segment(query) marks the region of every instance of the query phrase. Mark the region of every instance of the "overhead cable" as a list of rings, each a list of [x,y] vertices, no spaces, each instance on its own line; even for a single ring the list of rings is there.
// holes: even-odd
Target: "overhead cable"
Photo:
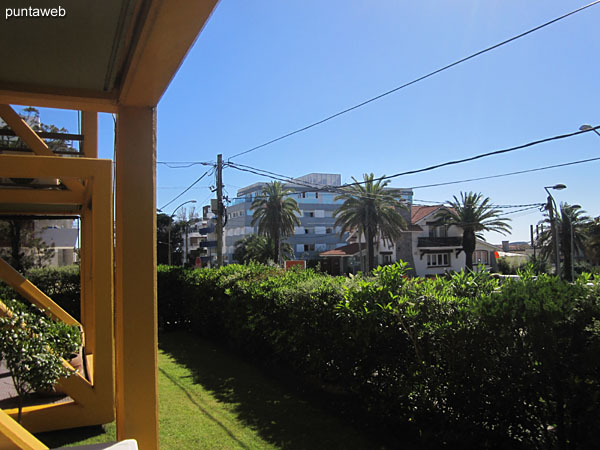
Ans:
[[[195,185],[200,181],[214,169],[210,169],[203,173],[196,181],[195,181],[182,192],[174,198],[160,208],[160,210],[164,210],[165,206],[166,207],[175,201],[187,192]]]
[[[599,3],[599,0],[593,2],[569,12],[510,38],[465,57],[406,83],[389,90],[367,100],[298,129],[256,146],[236,154],[228,158],[229,160],[257,150],[307,130],[364,106],[389,95],[433,76],[502,46],[528,35],[586,9]]]

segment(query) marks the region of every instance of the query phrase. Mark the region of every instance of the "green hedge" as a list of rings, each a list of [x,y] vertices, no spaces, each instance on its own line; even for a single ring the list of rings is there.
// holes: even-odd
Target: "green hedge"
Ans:
[[[159,268],[159,313],[162,328],[186,328],[200,335],[221,340],[256,359],[292,369],[307,381],[352,402],[391,435],[418,436],[421,446],[475,448],[592,448],[596,443],[595,431],[600,427],[600,283],[585,278],[572,285],[551,277],[522,273],[522,281],[509,281],[502,285],[484,273],[468,275],[461,272],[447,279],[406,278],[401,264],[378,269],[373,278],[338,278],[306,271],[282,271],[270,267],[253,265],[194,270],[164,267]]]
[[[57,267],[51,267],[32,269],[27,273],[26,278],[52,299],[77,320],[80,320],[80,281],[79,266],[75,265],[56,268]],[[18,299],[23,300],[20,296],[4,283],[0,282],[0,299]]]
[[[259,361],[292,370],[307,383],[361,411],[387,435],[397,437],[397,444],[416,438],[420,448],[580,448],[596,448],[596,431],[600,426],[600,278],[583,277],[571,285],[549,276],[521,272],[521,281],[510,280],[501,285],[486,273],[469,274],[459,273],[447,278],[423,279],[406,277],[402,264],[377,269],[373,277],[334,277],[309,271],[286,271],[262,265],[232,265],[217,269],[188,269],[160,266],[158,272],[159,330],[185,329],[225,343]],[[46,269],[33,273],[31,279],[73,314],[79,300],[78,272],[73,269]]]

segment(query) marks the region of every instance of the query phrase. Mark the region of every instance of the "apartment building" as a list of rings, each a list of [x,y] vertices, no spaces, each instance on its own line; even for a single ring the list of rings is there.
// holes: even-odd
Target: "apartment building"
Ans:
[[[341,187],[341,174],[311,173],[294,179],[294,183],[289,183],[284,186],[291,191],[291,196],[297,201],[300,211],[300,226],[295,227],[294,234],[286,239],[294,251],[294,258],[307,260],[319,257],[320,253],[340,247],[347,244],[347,233],[340,237],[340,230],[335,225],[334,211],[342,204],[342,200],[336,200],[337,193],[328,192],[327,187]],[[224,259],[227,264],[233,262],[232,257],[236,242],[250,234],[256,234],[258,227],[251,224],[253,212],[251,206],[254,199],[262,193],[265,182],[259,182],[238,190],[237,197],[227,209],[227,221],[224,232]],[[399,189],[401,198],[408,203],[412,203],[412,189]]]

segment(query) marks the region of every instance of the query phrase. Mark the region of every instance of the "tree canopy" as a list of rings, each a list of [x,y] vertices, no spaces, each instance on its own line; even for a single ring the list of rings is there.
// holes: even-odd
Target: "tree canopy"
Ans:
[[[274,258],[275,262],[279,263],[281,258],[281,241],[286,237],[293,234],[295,226],[300,226],[300,221],[296,214],[300,213],[297,202],[289,196],[293,191],[284,188],[283,183],[275,181],[265,185],[262,190],[261,195],[255,198],[252,204],[253,216],[251,223],[253,226],[258,224],[258,234],[268,237],[273,240],[274,248]]]
[[[374,257],[374,246],[379,237],[387,241],[393,242],[400,237],[401,233],[406,227],[406,223],[399,210],[408,208],[399,199],[400,193],[393,189],[386,189],[389,181],[375,180],[373,173],[363,175],[363,182],[359,182],[353,177],[354,183],[345,188],[346,192],[336,197],[336,199],[345,201],[334,213],[336,218],[335,225],[340,227],[341,235],[347,232],[356,231],[366,237],[368,270],[372,270],[375,266]]]
[[[476,239],[485,240],[482,233],[484,231],[494,231],[502,234],[506,234],[510,232],[512,226],[509,225],[510,219],[502,217],[502,211],[492,205],[489,197],[483,197],[482,193],[467,192],[469,193],[460,192],[460,199],[453,195],[453,200],[448,202],[450,207],[440,211],[438,216],[441,221],[448,226],[455,226],[463,229],[462,248],[465,253],[465,266],[467,270],[472,270],[473,264],[473,253],[476,247]]]

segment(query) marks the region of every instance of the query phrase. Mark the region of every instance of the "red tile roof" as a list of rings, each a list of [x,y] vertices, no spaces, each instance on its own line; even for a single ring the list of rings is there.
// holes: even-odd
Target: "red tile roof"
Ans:
[[[319,256],[327,257],[330,256],[350,256],[354,255],[359,252],[359,243],[351,243],[353,244],[348,244],[338,248],[320,253]],[[364,250],[366,248],[366,244],[361,242],[361,246]]]
[[[422,206],[417,206],[413,205],[411,208],[411,222],[414,224],[425,217],[431,214],[442,207],[444,205]]]

